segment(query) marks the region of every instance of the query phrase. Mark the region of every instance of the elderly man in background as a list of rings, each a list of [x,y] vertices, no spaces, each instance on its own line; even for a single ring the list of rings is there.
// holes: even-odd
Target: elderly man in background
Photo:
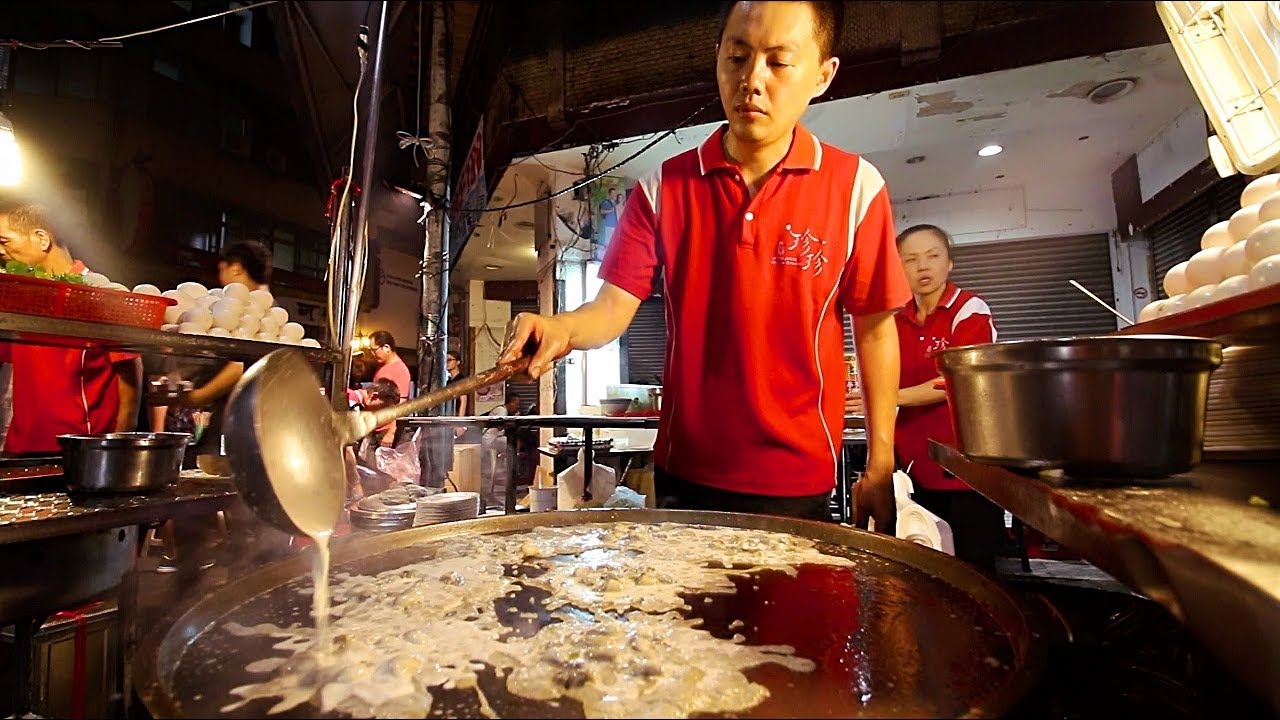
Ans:
[[[0,361],[12,363],[12,397],[13,415],[3,449],[10,454],[60,453],[57,435],[97,433],[134,430],[137,420],[141,364],[137,354],[110,352],[96,348],[76,349],[0,342]],[[37,205],[24,204],[0,210],[0,246],[7,257],[56,275],[84,274],[88,271],[59,237],[49,211]]]

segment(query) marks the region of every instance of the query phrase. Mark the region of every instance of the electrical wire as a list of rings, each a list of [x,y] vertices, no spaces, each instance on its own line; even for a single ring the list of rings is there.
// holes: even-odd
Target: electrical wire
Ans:
[[[354,176],[354,165],[359,127],[359,95],[366,72],[367,64],[366,55],[363,50],[358,50],[360,57],[360,71],[353,94],[353,125],[346,181],[334,216],[330,247],[330,254],[328,280],[328,319],[330,334],[336,340],[342,338],[335,313],[334,290],[334,271],[337,267],[337,263],[340,246],[339,241],[348,211],[349,199]]]
[[[23,48],[43,50],[51,46],[65,44],[89,50],[94,44],[111,43],[156,33],[218,18],[227,15],[244,12],[275,3],[280,0],[262,0],[253,4],[242,7],[234,8],[209,15],[159,27],[116,36],[106,37],[95,40],[80,41],[65,39],[43,42],[31,42],[11,41],[4,43]]]
[[[533,205],[573,192],[594,182],[632,161],[650,149],[665,138],[672,135],[681,128],[685,126],[701,113],[720,101],[716,98],[710,101],[689,115],[679,123],[647,143],[639,150],[617,163],[603,170],[583,178],[565,188],[531,200],[506,205],[498,207],[474,208],[449,208],[453,210],[464,212],[491,213]]]

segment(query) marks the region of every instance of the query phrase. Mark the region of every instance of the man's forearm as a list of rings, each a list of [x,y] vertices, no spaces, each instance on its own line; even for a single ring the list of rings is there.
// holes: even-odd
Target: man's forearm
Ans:
[[[228,395],[242,376],[244,371],[244,364],[239,362],[232,362],[226,364],[212,379],[203,386],[192,390],[184,400],[186,404],[193,406],[201,406],[208,405]]]
[[[139,409],[138,402],[142,371],[140,358],[134,359],[116,364],[117,383],[119,404],[115,426],[115,432],[126,432],[135,430]]]
[[[608,285],[591,301],[572,311],[556,316],[570,325],[570,344],[573,349],[584,350],[599,348],[618,338],[629,327],[640,301],[613,285]]]
[[[923,406],[946,402],[945,390],[935,389],[935,385],[942,381],[940,377],[938,377],[917,385],[899,390],[898,395],[898,406],[903,407],[910,407]]]
[[[896,327],[892,312],[854,318],[854,331],[859,370],[859,383],[863,400],[868,446],[868,466],[893,467],[893,440],[900,369],[899,351]]]

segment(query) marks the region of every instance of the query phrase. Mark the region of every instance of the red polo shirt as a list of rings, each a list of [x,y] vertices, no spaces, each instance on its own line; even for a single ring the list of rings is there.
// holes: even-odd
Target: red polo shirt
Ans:
[[[662,414],[655,449],[656,464],[688,481],[737,492],[793,498],[832,490],[842,429],[846,371],[843,357],[842,310],[860,316],[896,308],[910,296],[896,251],[891,207],[883,178],[868,161],[821,143],[803,127],[797,127],[787,155],[754,197],[722,151],[723,125],[698,148],[675,156],[637,184],[607,250],[599,277],[640,299],[650,295],[660,270],[668,327]]]
[[[997,335],[989,306],[977,295],[948,283],[937,308],[927,316],[922,325],[917,318],[918,306],[913,298],[896,315],[901,363],[900,387],[905,389],[939,377],[934,354],[946,348],[995,342]],[[899,408],[895,430],[895,450],[904,468],[910,463],[912,480],[926,489],[951,490],[970,489],[966,483],[953,477],[945,476],[941,467],[929,458],[929,440],[952,443],[956,437],[946,401],[929,405]]]
[[[6,453],[61,453],[56,435],[115,432],[119,407],[118,377],[113,364],[138,357],[132,353],[116,353],[98,349],[76,349],[15,343],[0,343],[0,362],[13,362],[12,386],[13,414],[4,447]],[[72,271],[83,273],[88,270],[77,260]]]

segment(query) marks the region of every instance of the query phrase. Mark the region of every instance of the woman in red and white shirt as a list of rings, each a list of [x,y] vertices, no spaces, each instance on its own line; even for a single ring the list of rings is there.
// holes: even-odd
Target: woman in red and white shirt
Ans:
[[[930,440],[953,444],[956,437],[934,354],[946,348],[995,342],[997,333],[989,306],[982,298],[949,282],[952,267],[950,235],[936,226],[923,224],[910,227],[897,235],[896,244],[913,297],[895,314],[901,365],[895,429],[895,452],[900,468],[908,468],[914,487],[913,500],[951,524],[957,556],[987,570],[994,570],[994,559],[1003,535],[1003,511],[929,458]]]

